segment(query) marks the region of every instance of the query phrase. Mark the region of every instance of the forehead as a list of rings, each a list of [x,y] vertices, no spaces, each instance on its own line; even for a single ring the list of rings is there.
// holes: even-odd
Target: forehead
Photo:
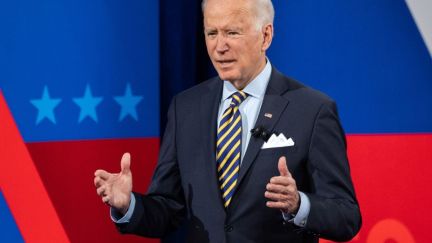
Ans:
[[[204,10],[204,26],[207,28],[215,27],[220,28],[226,27],[234,25],[243,26],[251,23],[254,15],[252,5],[251,7],[250,1],[238,0],[209,0]]]

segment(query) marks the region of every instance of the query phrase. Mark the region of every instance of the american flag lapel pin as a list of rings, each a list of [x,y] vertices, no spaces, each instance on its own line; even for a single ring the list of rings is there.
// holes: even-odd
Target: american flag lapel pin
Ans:
[[[265,113],[264,116],[270,119],[272,118],[272,114],[270,113]]]

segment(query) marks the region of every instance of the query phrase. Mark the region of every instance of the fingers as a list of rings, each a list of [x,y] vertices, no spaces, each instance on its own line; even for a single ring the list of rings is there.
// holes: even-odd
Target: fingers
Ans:
[[[108,205],[110,205],[110,197],[107,195],[102,197],[102,202]]]
[[[269,192],[284,194],[294,194],[296,191],[296,187],[292,184],[287,185],[283,185],[273,184],[269,183],[268,185],[267,183],[266,190]]]
[[[94,184],[96,188],[97,188],[103,185],[104,183],[105,185],[105,180],[104,180],[100,177],[99,176],[95,176],[94,180]]]
[[[294,178],[285,176],[276,176],[271,178],[269,183],[272,184],[283,185],[287,186],[288,185],[295,184],[295,182]]]
[[[293,194],[289,194],[275,193],[267,191],[266,191],[264,195],[266,198],[272,201],[279,201],[281,202],[290,200],[295,199],[295,195]]]
[[[111,206],[111,201],[110,201],[112,197],[111,189],[110,188],[106,182],[100,179],[96,183],[96,179],[99,177],[96,177],[95,182],[95,184],[98,184],[102,182],[102,185],[97,186],[96,192],[101,198],[102,202],[110,206]]]
[[[103,186],[98,187],[96,191],[99,196],[103,196],[106,195],[105,190],[106,190],[106,186],[105,185]]]
[[[285,208],[287,208],[288,204],[287,206],[287,203],[276,201],[270,201],[266,202],[267,207],[280,209]]]
[[[131,157],[129,153],[124,153],[121,160],[121,172],[122,174],[129,173],[130,171],[130,169]]]
[[[291,178],[291,175],[288,169],[287,165],[286,158],[285,156],[281,156],[279,159],[278,164],[278,169],[281,176],[290,176]]]
[[[101,186],[96,189],[96,191],[99,196],[103,196],[110,195],[111,193],[111,187],[107,184],[105,184]]]
[[[110,178],[112,174],[104,170],[98,169],[100,170],[96,170],[94,175],[96,176],[94,177],[100,177],[102,180],[106,180]]]
[[[268,201],[267,203],[266,201],[266,206],[270,208],[278,209],[284,212],[285,213],[292,213],[296,211],[296,206],[292,203],[289,201]]]
[[[264,195],[269,201],[266,202],[266,205],[271,208],[279,209],[286,213],[288,212],[293,213],[297,211],[299,207],[299,195],[297,190],[295,186],[288,186],[274,185],[268,184],[267,187],[268,188]]]
[[[112,204],[111,200],[113,197],[110,187],[106,185],[103,185],[96,189],[98,195],[101,197],[102,202],[108,205],[108,206],[112,206]]]

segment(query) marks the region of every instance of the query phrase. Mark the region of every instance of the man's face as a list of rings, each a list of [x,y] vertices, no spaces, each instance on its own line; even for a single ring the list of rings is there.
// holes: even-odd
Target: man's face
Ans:
[[[254,78],[258,75],[265,65],[265,51],[268,47],[270,43],[266,43],[265,31],[257,30],[254,12],[254,8],[250,6],[253,1],[237,0],[208,0],[207,4],[204,11],[204,31],[207,49],[210,58],[221,79],[230,81],[237,87],[243,87]]]

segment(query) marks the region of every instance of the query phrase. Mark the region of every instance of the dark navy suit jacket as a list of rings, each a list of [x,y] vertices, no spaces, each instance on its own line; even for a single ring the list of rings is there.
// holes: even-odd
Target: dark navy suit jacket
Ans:
[[[237,186],[229,208],[225,209],[223,203],[217,180],[215,150],[218,110],[222,93],[223,82],[218,78],[211,79],[179,94],[173,100],[168,113],[168,122],[162,142],[158,164],[148,192],[145,196],[137,193],[134,194],[137,200],[134,213],[129,223],[116,225],[121,232],[137,234],[150,237],[162,237],[175,229],[182,221],[186,226],[186,242],[240,243],[247,242],[318,242],[318,237],[339,241],[349,240],[357,233],[361,225],[361,216],[351,180],[347,157],[345,136],[339,121],[335,103],[325,95],[284,76],[273,67],[273,69],[256,125],[260,125],[272,133],[283,133],[287,138],[291,137],[295,141],[295,146],[281,148],[261,149],[264,139],[251,137],[248,147],[242,162]],[[303,229],[284,221],[280,211],[266,207],[265,188],[271,177],[279,175],[277,167],[279,156],[286,155],[288,168],[296,181],[298,189],[309,197],[311,206],[307,223]],[[264,116],[265,112],[272,114],[271,118]]]

